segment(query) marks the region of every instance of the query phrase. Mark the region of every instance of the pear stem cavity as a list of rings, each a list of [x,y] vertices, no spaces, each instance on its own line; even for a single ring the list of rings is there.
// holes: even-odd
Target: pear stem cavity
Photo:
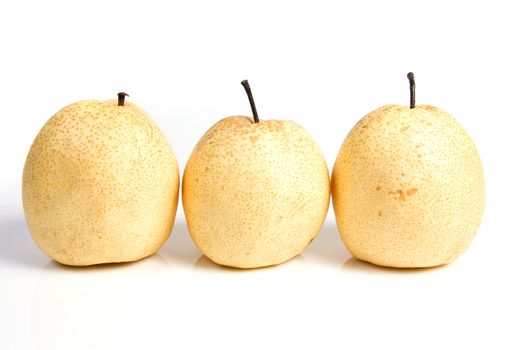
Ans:
[[[247,80],[243,80],[241,83],[243,86],[248,96],[253,116],[254,123],[259,123],[259,119],[257,111],[253,97],[250,86]]]
[[[408,80],[409,78],[410,90],[410,109],[416,108],[415,107],[416,103],[415,98],[415,77],[413,72],[409,72],[407,75]]]
[[[127,93],[123,92],[119,92],[118,95],[118,106],[124,106],[126,96],[130,96]]]

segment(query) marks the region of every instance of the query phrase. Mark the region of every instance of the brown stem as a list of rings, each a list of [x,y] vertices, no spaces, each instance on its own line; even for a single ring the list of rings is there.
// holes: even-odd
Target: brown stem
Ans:
[[[410,90],[410,109],[416,108],[415,107],[416,103],[415,98],[415,80],[414,73],[410,72],[407,74],[408,80],[409,78]]]
[[[119,92],[118,95],[118,106],[124,106],[124,104],[126,96],[130,96],[127,93],[123,92]]]
[[[253,97],[250,86],[247,80],[243,80],[241,83],[243,86],[248,96],[248,97],[252,111],[254,122],[255,123],[259,123],[259,120],[258,115]]]

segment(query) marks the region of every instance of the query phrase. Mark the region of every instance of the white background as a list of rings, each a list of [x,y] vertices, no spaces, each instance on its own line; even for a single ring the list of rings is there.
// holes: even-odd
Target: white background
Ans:
[[[0,2],[0,142],[0,349],[224,348],[228,349],[319,348],[400,348],[405,349],[480,348],[525,348],[524,262],[524,145],[525,56],[523,51],[525,26],[520,2],[501,1],[367,1],[360,4],[343,1],[180,1],[8,1]],[[418,103],[437,105],[455,115],[477,144],[486,171],[487,205],[483,223],[470,249],[453,264],[440,268],[412,271],[378,268],[351,258],[340,241],[330,209],[326,225],[312,245],[296,259],[277,267],[248,271],[221,268],[201,257],[188,236],[180,204],[171,238],[155,256],[132,264],[75,269],[53,263],[35,247],[25,226],[20,195],[22,168],[32,141],[46,120],[63,106],[81,99],[110,99],[120,90],[150,113],[171,141],[182,170],[197,139],[216,121],[226,116],[251,113],[240,81],[249,78],[262,119],[293,119],[311,132],[322,149],[330,169],[345,135],[364,114],[388,103],[408,104],[408,70],[416,73]]]

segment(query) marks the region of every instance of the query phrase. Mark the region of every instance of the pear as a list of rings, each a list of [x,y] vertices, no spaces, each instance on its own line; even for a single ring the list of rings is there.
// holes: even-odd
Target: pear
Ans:
[[[211,127],[200,140],[192,152],[184,172],[182,190],[182,201],[189,231],[193,240],[202,253],[217,264],[240,268],[254,268],[280,264],[301,253],[319,232],[324,222],[329,205],[330,185],[328,169],[321,151],[307,131],[292,121],[272,120],[260,121],[248,82],[243,80],[253,113],[253,119],[246,116],[232,116],[221,120]]]
[[[456,120],[448,113],[436,107],[424,105],[415,105],[415,88],[414,75],[409,73],[411,100],[410,106],[388,105],[371,112],[357,123],[348,135],[340,149],[332,173],[332,193],[337,225],[342,239],[353,257],[379,265],[393,267],[429,267],[450,263],[466,250],[480,225],[484,209],[485,193],[484,179],[481,161],[473,141]]]
[[[22,189],[24,210],[28,226],[34,240],[41,250],[53,259],[63,264],[78,266],[139,260],[154,253],[166,240],[171,232],[178,203],[179,175],[177,162],[167,139],[146,112],[125,100],[126,93],[119,93],[118,100],[101,101],[95,100],[81,101],[70,105],[57,112],[42,128],[31,146],[24,168]]]

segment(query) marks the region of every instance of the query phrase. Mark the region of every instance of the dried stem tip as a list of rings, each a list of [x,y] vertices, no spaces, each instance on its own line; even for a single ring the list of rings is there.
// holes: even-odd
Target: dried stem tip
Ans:
[[[410,72],[407,74],[408,80],[409,78],[410,90],[410,109],[416,108],[415,107],[416,103],[415,98],[415,80],[414,73]]]
[[[119,92],[118,95],[118,106],[124,106],[126,96],[130,96],[127,93],[123,92]]]

